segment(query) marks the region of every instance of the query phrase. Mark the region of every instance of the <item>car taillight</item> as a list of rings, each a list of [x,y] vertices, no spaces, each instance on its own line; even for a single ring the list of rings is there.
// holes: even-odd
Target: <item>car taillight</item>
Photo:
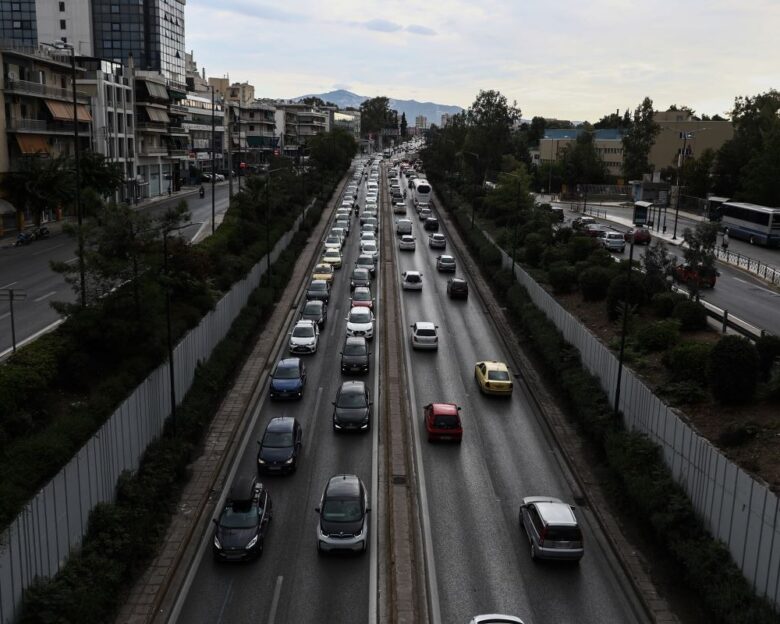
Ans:
[[[544,527],[541,532],[539,538],[540,546],[543,546],[546,536],[547,531],[547,527]]]

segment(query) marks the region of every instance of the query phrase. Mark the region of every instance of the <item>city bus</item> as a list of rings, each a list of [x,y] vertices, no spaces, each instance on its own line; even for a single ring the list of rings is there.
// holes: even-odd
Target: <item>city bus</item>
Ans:
[[[721,204],[719,212],[721,216],[721,227],[724,232],[727,228],[730,238],[746,240],[751,244],[759,244],[771,247],[780,247],[780,208],[771,208],[754,204],[728,201]]]

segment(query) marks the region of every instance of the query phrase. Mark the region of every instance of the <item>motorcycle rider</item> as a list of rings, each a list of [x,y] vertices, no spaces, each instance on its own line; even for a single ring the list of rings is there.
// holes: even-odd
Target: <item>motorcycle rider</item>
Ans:
[[[199,189],[199,197],[202,198],[205,196],[205,190],[202,184],[201,185]]]

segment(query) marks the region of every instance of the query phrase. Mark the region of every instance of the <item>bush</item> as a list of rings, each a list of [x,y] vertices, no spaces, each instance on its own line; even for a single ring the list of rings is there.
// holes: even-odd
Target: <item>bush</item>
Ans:
[[[538,234],[533,233],[526,236],[524,243],[524,259],[527,264],[533,267],[538,267],[543,253],[545,250],[542,237]]]
[[[770,372],[773,366],[780,358],[780,337],[767,334],[760,337],[756,342],[756,347],[759,357],[759,375],[762,380],[768,380],[770,376]]]
[[[682,331],[696,331],[705,329],[707,326],[707,312],[703,305],[699,302],[686,299],[677,303],[673,310],[672,316],[679,321]]]
[[[576,274],[573,267],[564,262],[558,262],[551,266],[548,271],[548,280],[555,293],[562,294],[570,292],[573,286],[576,282]]]
[[[624,302],[631,306],[641,306],[645,300],[645,293],[641,283],[640,277],[633,271],[629,282],[628,277],[625,272],[621,272],[612,278],[607,293],[607,308],[609,319],[614,320],[618,318],[621,305]]]
[[[742,337],[730,335],[722,337],[711,351],[708,361],[708,374],[712,392],[716,399],[723,403],[742,403],[749,402],[753,397],[756,387],[759,361],[757,349],[750,341]]]
[[[651,301],[651,307],[654,315],[662,319],[671,317],[675,307],[679,302],[689,300],[685,296],[675,292],[667,291],[653,295]]]
[[[606,297],[610,282],[614,274],[614,272],[605,267],[597,266],[593,266],[586,269],[579,274],[579,285],[584,300],[589,301],[598,301],[602,300]]]
[[[657,389],[659,396],[665,397],[669,401],[671,405],[691,405],[701,403],[706,400],[709,396],[705,386],[698,382],[690,381],[673,381]]]
[[[588,259],[593,252],[598,248],[598,244],[591,236],[573,236],[565,246],[567,257],[570,263],[574,264],[578,261]]]
[[[690,381],[706,385],[707,381],[707,362],[713,345],[709,343],[687,341],[674,347],[664,354],[663,361],[669,372],[671,379],[678,382],[685,381]]]
[[[565,250],[562,246],[556,245],[551,245],[545,248],[542,254],[541,265],[546,269],[547,269],[554,264],[567,261],[567,255]]]
[[[663,351],[676,344],[679,339],[679,322],[672,320],[662,320],[643,325],[636,333],[635,338],[638,347],[643,353]]]

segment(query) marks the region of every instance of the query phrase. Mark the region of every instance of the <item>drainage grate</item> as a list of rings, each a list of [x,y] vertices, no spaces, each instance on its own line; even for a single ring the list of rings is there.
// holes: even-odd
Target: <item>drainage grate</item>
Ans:
[[[406,485],[407,481],[407,479],[406,475],[393,475],[392,478],[392,482],[393,484],[402,485]]]

